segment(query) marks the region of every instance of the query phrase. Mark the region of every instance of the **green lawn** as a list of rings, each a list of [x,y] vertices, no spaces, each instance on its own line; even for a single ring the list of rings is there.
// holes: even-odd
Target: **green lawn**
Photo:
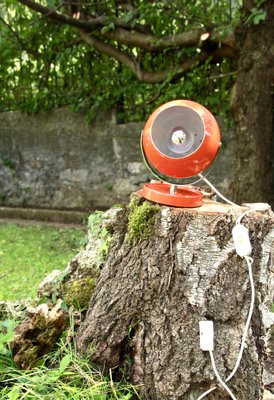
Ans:
[[[35,225],[21,226],[11,223],[0,222],[0,300],[15,300],[29,297],[34,298],[38,285],[48,273],[55,269],[64,269],[69,261],[79,250],[81,241],[85,237],[85,232],[78,228],[60,228],[44,225]]]

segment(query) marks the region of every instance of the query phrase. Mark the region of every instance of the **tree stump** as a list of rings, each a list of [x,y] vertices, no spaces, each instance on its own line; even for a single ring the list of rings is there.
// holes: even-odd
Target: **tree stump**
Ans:
[[[113,369],[128,374],[132,382],[140,386],[140,398],[148,400],[196,400],[201,394],[212,386],[217,385],[217,389],[207,398],[223,400],[230,398],[217,384],[211,365],[208,352],[203,352],[199,345],[199,321],[207,319],[214,321],[215,347],[214,351],[217,367],[223,379],[229,376],[235,365],[250,304],[250,286],[246,261],[236,254],[231,234],[236,218],[247,208],[238,208],[207,200],[202,207],[193,209],[181,209],[162,206],[152,218],[154,229],[150,237],[128,240],[128,210],[122,210],[118,215],[114,227],[112,246],[92,297],[86,317],[79,330],[77,340],[79,349],[88,354],[94,349],[93,360],[107,369]],[[253,271],[256,290],[256,302],[246,347],[240,367],[233,379],[228,384],[238,400],[262,400],[264,364],[266,356],[266,341],[272,315],[269,310],[273,294],[274,271],[271,262],[271,249],[273,242],[273,213],[269,211],[264,213],[253,212],[244,217],[242,222],[249,230],[253,251]]]

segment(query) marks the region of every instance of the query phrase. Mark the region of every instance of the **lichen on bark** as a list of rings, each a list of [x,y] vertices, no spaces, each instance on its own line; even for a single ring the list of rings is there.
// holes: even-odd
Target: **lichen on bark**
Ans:
[[[87,243],[85,247],[81,249],[77,255],[73,257],[64,271],[56,270],[49,274],[39,286],[38,291],[38,297],[47,301],[55,301],[59,298],[64,299],[68,305],[77,304],[87,308],[88,302],[90,298],[97,279],[103,266],[111,245],[113,230],[113,224],[117,222],[118,214],[124,210],[117,207],[104,212],[96,212],[89,217]]]

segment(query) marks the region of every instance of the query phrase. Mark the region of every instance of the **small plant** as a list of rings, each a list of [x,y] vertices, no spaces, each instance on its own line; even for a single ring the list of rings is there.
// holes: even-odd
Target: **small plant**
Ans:
[[[50,400],[54,399],[61,400],[80,400],[84,399],[103,400],[130,400],[134,395],[138,396],[136,389],[130,384],[125,382],[113,382],[110,370],[109,377],[103,376],[99,369],[91,362],[90,357],[82,357],[76,352],[74,319],[71,308],[70,313],[70,326],[69,330],[65,332],[53,352],[40,360],[40,365],[30,370],[24,371],[20,370],[13,364],[9,365],[5,370],[5,374],[1,381],[0,396],[1,400]],[[7,324],[10,335],[2,339],[6,346],[12,338],[13,322]]]
[[[107,191],[110,191],[110,193],[113,189],[113,183],[107,183],[105,186]]]
[[[124,209],[125,207],[125,205],[121,203],[116,203],[111,206],[111,208],[113,208]]]
[[[155,219],[155,215],[160,209],[160,207],[156,205],[153,205],[145,200],[140,206],[138,197],[133,197],[131,201],[129,206],[130,212],[128,218],[128,225],[127,240],[131,243],[135,242],[139,239],[146,239],[153,235],[154,231]]]
[[[5,319],[7,320],[0,321],[0,381],[2,381],[6,376],[7,372],[9,368],[14,368],[15,364],[13,363],[11,347],[10,346],[14,336],[14,330],[18,322],[12,319]]]
[[[256,2],[256,7],[253,7],[250,11],[250,15],[248,16],[246,20],[246,24],[252,23],[254,25],[258,25],[266,19],[267,15],[266,11],[260,7],[267,1],[265,0],[259,0],[257,1]]]
[[[88,227],[91,235],[96,239],[102,242],[98,249],[98,262],[99,264],[103,264],[109,251],[110,245],[112,241],[112,237],[107,227],[103,226],[104,213],[101,211],[96,211],[88,217]]]
[[[0,321],[0,354],[3,355],[10,355],[10,346],[9,348],[10,343],[13,339],[14,335],[14,330],[17,324],[17,322],[16,321],[11,319],[6,319],[8,320]]]
[[[5,158],[1,160],[2,166],[3,166],[9,169],[10,172],[13,178],[14,177],[16,176],[15,167],[15,163],[12,161],[6,158]]]
[[[101,211],[95,211],[95,212],[91,214],[88,218],[88,222],[87,224],[89,229],[93,235],[97,235],[100,233],[102,221],[103,212]]]

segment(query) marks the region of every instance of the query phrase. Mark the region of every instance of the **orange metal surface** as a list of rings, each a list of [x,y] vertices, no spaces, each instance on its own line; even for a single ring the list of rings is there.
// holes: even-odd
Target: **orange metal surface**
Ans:
[[[163,105],[153,112],[145,125],[142,137],[143,152],[148,162],[155,171],[170,177],[177,178],[188,178],[196,175],[207,168],[212,163],[218,152],[220,145],[220,133],[218,125],[214,117],[205,107],[195,102],[188,100],[174,100]],[[181,158],[172,158],[160,152],[153,143],[151,132],[152,126],[155,119],[162,111],[175,106],[179,106],[190,109],[198,114],[202,121],[204,126],[204,136],[201,144],[193,153]]]
[[[176,193],[170,193],[171,185],[160,182],[155,182],[153,183],[149,183],[144,185],[143,189],[138,192],[141,196],[148,200],[161,204],[178,207],[200,207],[202,204],[203,195],[200,191],[194,188],[189,186],[181,187],[177,187]]]

